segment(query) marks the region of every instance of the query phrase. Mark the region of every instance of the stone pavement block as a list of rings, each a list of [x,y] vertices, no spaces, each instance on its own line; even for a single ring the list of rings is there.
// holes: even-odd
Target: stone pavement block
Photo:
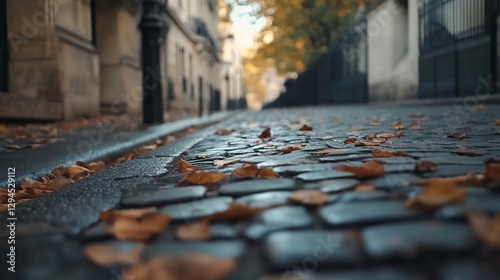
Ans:
[[[335,193],[353,189],[360,183],[360,181],[356,179],[338,179],[336,180],[330,180],[324,181],[321,183],[321,187],[318,189],[325,193]]]
[[[484,165],[438,165],[437,170],[433,172],[422,173],[421,176],[425,178],[450,177],[460,176],[466,174],[471,173],[484,174]]]
[[[181,187],[177,188],[154,191],[146,192],[130,197],[126,197],[121,200],[121,204],[126,207],[139,207],[158,206],[167,204],[171,203],[187,201],[192,200],[199,199],[205,196],[206,192],[206,188],[203,186],[190,186],[188,187]]]
[[[483,211],[487,213],[492,214],[500,212],[500,195],[496,194],[483,194],[481,195],[469,195],[467,196],[464,204],[454,205],[447,205],[443,207],[436,212],[436,216],[440,218],[450,220],[461,219],[465,218],[465,213],[467,209]]]
[[[408,187],[422,179],[418,176],[413,174],[405,173],[400,173],[398,174],[390,174],[380,178],[369,180],[368,183],[374,185],[377,189],[389,191],[393,191],[402,188]]]
[[[346,202],[332,204],[325,206],[319,210],[319,214],[322,220],[330,227],[353,226],[360,226],[369,224],[382,223],[423,218],[423,215],[419,212],[413,209],[406,208],[404,205],[404,201],[398,200],[382,200],[378,201]]]
[[[472,280],[480,279],[483,280],[498,280],[500,273],[500,263],[498,260],[492,263],[484,262],[483,264],[479,261],[465,260],[460,261],[456,261],[447,265],[443,267],[439,273],[440,279],[449,279]]]
[[[332,179],[347,178],[354,178],[355,176],[354,174],[347,172],[335,170],[329,170],[325,171],[320,171],[303,173],[295,177],[297,178],[297,179],[308,182],[309,182]]]
[[[295,181],[290,179],[282,178],[276,179],[247,180],[238,182],[231,183],[224,185],[220,188],[220,194],[223,195],[236,196],[240,196],[269,191],[291,191],[295,189]]]
[[[214,256],[220,258],[239,258],[244,255],[247,249],[245,243],[241,241],[221,240],[202,242],[177,242],[173,243],[169,242],[163,242],[160,241],[152,243],[146,250],[143,257],[147,260],[159,255],[164,255],[168,256],[192,253],[202,253]]]
[[[421,253],[436,254],[447,254],[451,255],[470,251],[477,248],[477,241],[469,226],[465,224],[427,221],[419,221],[415,222],[409,222],[381,225],[365,228],[362,232],[362,236],[368,256],[374,259],[410,259],[418,257]]]
[[[361,191],[351,191],[338,194],[331,195],[328,200],[328,203],[355,202],[356,201],[366,201],[377,200],[388,199],[394,196],[389,193],[382,191],[378,191],[368,191],[367,192]]]
[[[329,267],[329,268],[348,264],[360,263],[363,259],[361,251],[361,246],[357,232],[349,231],[307,230],[297,230],[293,231],[284,231],[272,233],[265,239],[265,253],[266,259],[265,263],[271,271],[284,271],[292,269],[293,265],[310,268]]]
[[[236,203],[244,204],[249,206],[253,208],[258,208],[269,207],[277,205],[286,204],[291,193],[292,192],[280,191],[270,191],[272,192],[267,192],[248,195],[240,197],[235,200]]]
[[[171,217],[173,221],[188,221],[194,219],[196,219],[226,210],[233,201],[233,197],[218,196],[220,197],[215,197],[197,200],[181,203],[168,205],[163,207],[158,210],[161,212],[167,214]]]
[[[351,270],[346,271],[324,272],[320,272],[316,274],[312,274],[308,280],[352,280],[368,280],[366,279],[375,280],[427,280],[431,279],[424,273],[420,272],[417,273],[408,271],[401,270],[396,268],[363,268],[365,269]],[[301,276],[299,273],[294,274],[297,276]]]
[[[139,158],[128,161],[121,164],[117,166],[110,168],[100,175],[105,175],[107,179],[111,179],[115,180],[124,178],[145,177],[152,177],[160,175],[167,172],[167,167],[173,162],[174,158],[172,157],[163,157],[159,158]]]
[[[307,172],[330,170],[331,170],[333,166],[333,164],[327,164],[316,163],[312,164],[305,164],[289,165],[281,166],[273,168],[273,172],[274,171],[283,175],[294,175]]]

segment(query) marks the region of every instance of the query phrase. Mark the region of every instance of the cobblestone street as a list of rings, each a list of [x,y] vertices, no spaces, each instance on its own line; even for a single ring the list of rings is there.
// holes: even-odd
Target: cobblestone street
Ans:
[[[227,263],[221,260],[235,260],[234,268],[222,279],[299,280],[313,279],[372,280],[435,279],[460,280],[497,279],[500,274],[500,249],[481,237],[481,232],[473,226],[475,215],[500,214],[500,188],[497,166],[486,172],[487,165],[500,161],[500,105],[464,104],[455,105],[397,106],[348,106],[266,110],[259,112],[244,112],[117,166],[105,170],[47,195],[17,206],[16,275],[19,279],[120,279],[133,280],[166,278],[137,273],[140,267],[160,255],[179,257],[175,263],[187,270],[204,269],[207,278],[179,278],[184,279],[218,279],[214,266],[197,267],[194,261],[190,266],[178,260],[187,254],[204,254],[215,257],[223,268]],[[109,209],[147,208],[169,218],[169,224],[150,238],[120,237],[117,221],[120,211],[105,212],[115,215],[113,219],[100,214]],[[96,246],[102,249],[98,255],[114,255],[101,262],[92,257]],[[0,244],[3,259],[9,245],[3,238]],[[2,279],[13,279],[11,274],[2,269]],[[0,219],[6,220],[8,214],[0,212]],[[492,231],[500,232],[498,222]],[[131,262],[132,252],[138,253]]]

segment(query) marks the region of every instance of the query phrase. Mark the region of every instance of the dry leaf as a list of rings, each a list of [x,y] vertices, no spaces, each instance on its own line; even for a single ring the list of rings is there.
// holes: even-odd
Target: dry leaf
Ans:
[[[213,154],[200,154],[196,156],[197,158],[201,159],[205,159],[211,156]]]
[[[41,182],[28,178],[23,178],[21,182],[21,188],[25,190],[29,189],[36,185],[41,184]]]
[[[311,189],[307,189],[305,190],[301,190],[293,192],[291,194],[288,199],[291,202],[297,203],[308,206],[322,206],[327,203],[328,199],[329,196],[323,192],[316,190]]]
[[[461,156],[477,157],[482,156],[485,154],[480,151],[471,150],[464,148],[460,148],[452,151],[452,153],[454,153]]]
[[[51,137],[55,137],[58,136],[58,130],[55,128],[51,129],[49,132],[48,130],[47,136]]]
[[[420,173],[427,172],[432,172],[437,170],[437,164],[431,161],[425,160],[420,160],[416,162],[416,169],[415,167],[416,172],[422,172]]]
[[[259,213],[265,209],[259,208],[253,208],[244,204],[232,203],[229,208],[223,211],[215,213],[211,215],[204,217],[204,220],[211,222],[216,221],[226,221],[244,219],[252,217]]]
[[[178,239],[183,240],[206,240],[210,238],[210,225],[207,220],[204,220],[200,221],[185,225],[181,225],[176,228],[176,235]]]
[[[494,123],[495,125],[499,126],[500,124],[500,119],[496,119]]]
[[[414,114],[410,114],[409,117],[412,118],[422,118],[425,116],[421,113],[412,113]]]
[[[239,159],[229,159],[227,160],[214,160],[213,164],[216,166],[222,167],[230,165],[235,163],[239,161]]]
[[[341,171],[349,172],[352,173],[361,178],[372,177],[378,177],[383,176],[384,172],[384,165],[376,161],[369,161],[360,166],[351,166],[345,165],[334,167],[334,169]]]
[[[405,130],[405,127],[401,121],[396,121],[392,123],[392,127],[396,130]]]
[[[146,263],[140,263],[130,267],[122,279],[141,280],[218,280],[225,279],[227,275],[236,269],[237,265],[236,261],[232,259],[219,259],[209,255],[201,254],[182,254],[184,255],[166,256],[157,256],[153,258]]]
[[[90,169],[77,165],[72,165],[68,167],[67,168],[67,174],[66,172],[67,177],[72,178],[70,179],[76,180],[80,179],[89,175],[93,173],[92,172]]]
[[[196,168],[197,167],[188,162],[183,159],[179,159],[179,164],[178,171],[182,173],[185,173],[194,171]]]
[[[83,249],[84,253],[90,260],[98,265],[102,266],[125,265],[133,265],[141,261],[141,255],[144,250],[144,245],[137,243],[126,251],[125,252],[122,248],[118,248],[114,246],[105,244],[94,244],[86,245]]]
[[[329,148],[321,150],[312,152],[315,154],[326,154],[333,153],[344,152],[347,150],[345,149],[332,148]]]
[[[348,138],[344,140],[344,144],[349,144],[356,143],[357,141],[357,139],[355,138]]]
[[[486,179],[486,180],[490,180],[492,181],[496,180],[500,180],[500,161],[490,160],[485,163],[485,171],[484,175]]]
[[[470,211],[470,210],[466,212],[468,221],[472,229],[476,236],[482,240],[486,245],[492,248],[500,249],[500,213],[497,213],[494,217],[490,218],[487,214],[476,211]]]
[[[100,221],[103,222],[108,223],[112,223],[121,217],[127,216],[125,217],[139,218],[145,216],[145,215],[157,212],[157,208],[155,207],[148,207],[146,208],[127,209],[123,210],[111,209],[101,213],[100,216]]]
[[[388,140],[385,138],[372,138],[371,141],[373,143],[384,143]]]
[[[154,235],[162,233],[166,228],[171,220],[170,216],[157,212],[146,214],[139,217],[127,216],[128,215],[119,216],[108,226],[107,231],[118,239],[127,240],[131,240],[141,242],[149,241]]]
[[[421,123],[417,121],[415,121],[410,124],[410,128],[413,130],[417,130],[421,129]]]
[[[485,178],[483,175],[479,174],[469,173],[469,174],[462,176],[453,177],[445,178],[438,178],[422,179],[415,183],[418,185],[427,186],[435,184],[454,184],[460,186],[470,185],[471,186],[479,186],[483,185]]]
[[[2,124],[0,124],[0,135],[8,136],[6,135],[10,134],[10,129],[6,126]]]
[[[396,133],[388,133],[378,134],[377,137],[380,138],[398,138],[404,135],[404,132],[400,131]]]
[[[283,148],[278,151],[285,154],[287,153],[291,153],[292,151],[301,150],[303,148],[301,144],[297,144],[289,146]]]
[[[236,169],[232,172],[232,175],[236,177],[241,179],[246,178],[250,178],[265,179],[276,178],[280,177],[280,175],[272,170],[272,169],[265,167],[261,169],[258,168],[257,165],[253,164],[245,163],[240,168]]]
[[[227,174],[223,173],[215,172],[208,172],[200,170],[195,170],[193,171],[188,173],[185,177],[180,180],[180,183],[185,185],[190,184],[196,185],[213,184],[218,182],[223,179],[227,177]]]
[[[332,122],[334,124],[339,124],[340,122],[341,121],[337,119],[333,119]]]
[[[259,136],[260,139],[264,140],[272,138],[271,129],[272,128],[266,128]]]
[[[364,192],[370,192],[375,190],[375,186],[370,184],[363,184],[356,186],[355,191]]]
[[[449,204],[460,203],[464,201],[466,196],[466,191],[459,188],[456,184],[450,183],[435,183],[430,185],[429,185],[421,192],[416,196],[406,201],[405,204],[407,207],[426,208],[437,208]]]
[[[85,167],[89,169],[94,173],[95,173],[105,168],[106,166],[106,164],[102,161],[98,161],[96,162],[92,162],[88,164]]]
[[[218,130],[214,133],[217,135],[225,135],[229,134],[233,132],[233,130],[223,129],[219,129],[221,130]]]
[[[302,124],[304,125],[300,128],[299,127],[299,131],[311,131],[314,129],[306,124]]]
[[[375,146],[379,144],[373,142],[367,141],[363,141],[355,143],[355,146]]]
[[[453,133],[447,136],[448,138],[463,139],[467,138],[467,133],[462,133],[457,132]]]
[[[408,155],[402,151],[390,151],[384,150],[377,148],[373,148],[372,151],[372,155],[375,157],[383,157],[381,158],[388,157],[398,156],[403,157],[407,157]]]

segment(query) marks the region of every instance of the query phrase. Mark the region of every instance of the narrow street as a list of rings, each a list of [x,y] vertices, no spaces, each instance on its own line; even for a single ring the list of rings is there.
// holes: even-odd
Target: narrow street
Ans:
[[[357,105],[310,107],[291,109],[271,109],[258,112],[239,112],[223,121],[205,128],[118,165],[101,171],[52,192],[17,205],[15,242],[16,275],[2,269],[0,279],[104,279],[140,280],[145,279],[295,279],[395,279],[498,279],[500,263],[499,219],[487,216],[500,212],[500,105],[464,103],[443,105]],[[1,263],[7,263],[9,228],[2,227],[0,245]],[[6,221],[10,212],[2,212],[0,219]]]

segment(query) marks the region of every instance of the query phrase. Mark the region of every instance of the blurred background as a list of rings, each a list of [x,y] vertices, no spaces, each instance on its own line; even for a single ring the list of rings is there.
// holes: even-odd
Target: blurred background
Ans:
[[[474,96],[482,98],[498,92],[499,70],[499,0],[281,0],[45,0],[33,1],[0,0],[0,119],[69,120],[105,114],[141,114],[144,88],[161,87],[164,112],[171,115],[207,115],[218,111],[248,108],[255,109],[289,106],[378,102]],[[159,40],[161,45],[157,69],[145,69],[150,75],[143,80],[141,57],[150,50],[141,48],[141,29],[137,27],[141,21],[143,4],[154,1],[160,7],[154,16],[164,24]]]

